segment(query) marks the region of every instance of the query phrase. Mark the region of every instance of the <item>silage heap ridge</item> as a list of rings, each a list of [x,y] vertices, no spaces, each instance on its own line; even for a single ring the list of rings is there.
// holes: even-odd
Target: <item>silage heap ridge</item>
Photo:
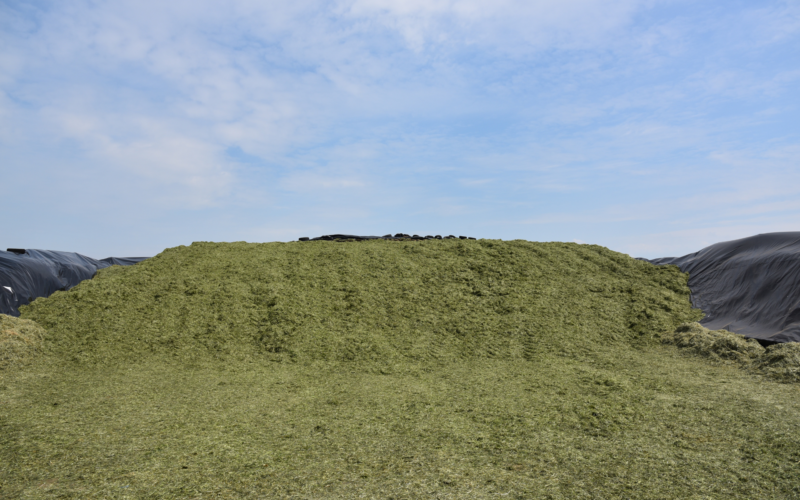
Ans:
[[[182,361],[264,359],[279,361],[450,361],[469,358],[530,359],[544,353],[580,354],[599,347],[633,343],[703,317],[700,311],[691,309],[686,276],[674,266],[655,266],[595,245],[488,240],[400,242],[378,240],[355,243],[318,242],[302,243],[200,243],[168,249],[155,257],[131,267],[109,267],[71,290],[37,300],[22,310],[22,318],[35,320],[47,330],[47,349],[62,359],[89,364],[144,360],[156,356]]]

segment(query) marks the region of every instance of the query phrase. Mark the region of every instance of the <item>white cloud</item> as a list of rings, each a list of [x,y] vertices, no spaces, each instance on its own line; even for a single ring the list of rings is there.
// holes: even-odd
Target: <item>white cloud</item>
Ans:
[[[600,0],[534,0],[355,0],[349,4],[349,13],[357,17],[372,18],[384,25],[399,32],[412,50],[419,51],[430,45],[462,45],[487,44],[508,52],[520,52],[519,42],[529,45],[522,52],[555,44],[567,48],[584,47],[608,36],[611,32],[627,23],[635,12],[649,2],[630,0],[607,2]]]
[[[104,175],[111,176],[124,172],[137,175],[150,184],[170,187],[170,195],[159,200],[161,206],[195,208],[214,205],[228,196],[235,180],[231,166],[225,161],[219,146],[178,131],[175,126],[147,116],[111,115],[60,109],[47,109],[42,111],[43,123],[64,139],[76,142],[85,151],[86,159],[99,166]]]
[[[314,173],[298,173],[285,176],[281,183],[282,188],[289,191],[307,194],[322,191],[335,191],[339,192],[353,190],[359,190],[367,187],[367,183],[363,180],[357,177],[348,176],[344,177],[327,175]]]
[[[473,187],[485,185],[491,183],[495,181],[495,179],[461,179],[457,182],[466,187]]]
[[[223,166],[216,148],[190,138],[178,136],[174,136],[148,141],[141,141],[125,143],[106,141],[103,147],[97,149],[98,158],[162,183],[182,186],[192,191],[193,195],[187,201],[194,206],[212,205],[216,200],[228,196],[232,181],[232,175]]]

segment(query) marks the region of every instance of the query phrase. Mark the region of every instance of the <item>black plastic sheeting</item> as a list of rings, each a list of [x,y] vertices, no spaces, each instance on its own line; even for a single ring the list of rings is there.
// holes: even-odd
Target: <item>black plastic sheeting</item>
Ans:
[[[46,297],[59,290],[69,290],[82,281],[94,277],[98,270],[115,265],[132,265],[147,259],[146,257],[136,258],[117,258],[113,257],[97,260],[77,253],[69,252],[26,249],[8,249],[8,251],[0,251],[0,313],[19,317],[19,307],[29,303],[39,297]]]
[[[473,237],[448,235],[448,236],[435,235],[435,236],[430,235],[422,236],[416,234],[412,235],[401,233],[394,234],[396,235],[389,234],[382,236],[362,236],[339,234],[326,235],[314,238],[302,237],[298,239],[301,241],[336,241],[340,242],[359,241],[380,239],[405,241],[410,240],[446,239],[469,239],[473,240],[477,239]]]
[[[688,283],[691,293],[693,307],[699,308],[707,315],[699,323],[712,330],[724,329],[758,340],[763,344],[790,342],[800,342],[800,231],[762,234],[742,239],[714,244],[695,253],[676,258],[642,259],[658,265],[674,264],[690,275]]]

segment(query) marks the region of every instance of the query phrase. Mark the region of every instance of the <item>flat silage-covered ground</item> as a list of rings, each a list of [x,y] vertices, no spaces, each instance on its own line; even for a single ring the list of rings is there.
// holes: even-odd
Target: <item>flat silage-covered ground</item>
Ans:
[[[200,244],[172,249],[131,268],[109,268],[71,291],[38,300],[22,313],[47,329],[40,356],[0,372],[0,496],[27,498],[358,498],[800,498],[799,386],[778,383],[723,363],[713,363],[661,344],[655,335],[700,317],[689,305],[686,277],[673,267],[656,267],[596,246],[479,240],[469,241],[252,244]]]

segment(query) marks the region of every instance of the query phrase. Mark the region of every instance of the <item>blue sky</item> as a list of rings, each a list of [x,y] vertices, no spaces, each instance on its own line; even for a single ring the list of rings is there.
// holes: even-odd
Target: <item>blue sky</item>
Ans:
[[[165,248],[198,241],[285,241],[334,233],[377,235],[399,232],[599,244],[638,257],[680,256],[714,243],[766,232],[800,230],[800,1],[566,0],[430,0],[248,1],[18,1],[0,0],[0,189],[5,207],[0,246],[77,251],[93,257],[153,255]]]

